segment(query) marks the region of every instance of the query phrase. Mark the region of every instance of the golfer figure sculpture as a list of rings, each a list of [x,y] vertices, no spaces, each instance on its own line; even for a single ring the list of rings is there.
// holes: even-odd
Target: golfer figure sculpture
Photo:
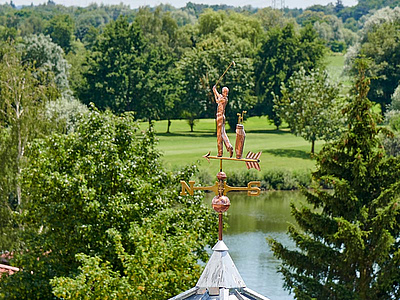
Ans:
[[[230,142],[225,130],[225,108],[227,104],[228,100],[228,94],[229,90],[226,86],[222,88],[222,94],[219,94],[217,90],[216,85],[213,86],[213,91],[217,105],[216,121],[217,127],[217,139],[218,153],[218,157],[223,157],[223,144],[225,144],[226,148],[232,158],[233,152],[233,147]]]

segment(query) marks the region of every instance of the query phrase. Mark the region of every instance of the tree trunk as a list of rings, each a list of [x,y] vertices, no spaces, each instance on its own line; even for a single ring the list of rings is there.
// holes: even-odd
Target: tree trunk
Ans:
[[[22,138],[21,130],[21,126],[20,122],[21,116],[19,101],[16,101],[15,112],[16,112],[17,126],[17,143],[18,143],[17,147],[16,168],[17,166],[16,187],[16,194],[17,198],[18,208],[21,213],[22,196],[22,192],[21,187],[19,182],[22,170],[21,167],[21,161],[24,154],[24,148]]]
[[[312,140],[311,144],[312,142],[311,149],[311,154],[313,157],[315,150],[315,140]]]
[[[167,126],[167,133],[170,133],[170,129],[171,123],[172,123],[170,119],[168,119]]]

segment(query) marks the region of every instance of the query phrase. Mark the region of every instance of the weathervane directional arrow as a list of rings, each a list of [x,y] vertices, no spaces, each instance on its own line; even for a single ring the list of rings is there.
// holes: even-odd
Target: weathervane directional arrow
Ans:
[[[202,156],[209,161],[212,159],[227,160],[234,161],[241,161],[245,162],[248,169],[254,168],[260,171],[260,167],[259,165],[260,159],[262,152],[260,152],[254,153],[250,151],[247,155],[246,158],[239,158],[227,157],[211,156],[209,151],[206,155]]]
[[[185,197],[187,194],[194,195],[194,191],[197,190],[214,191],[215,195],[219,195],[220,191],[220,184],[218,181],[212,186],[200,187],[202,186],[194,186],[195,181],[189,181],[189,185],[184,181],[180,181],[182,188],[180,195]],[[224,195],[231,191],[247,191],[248,196],[258,196],[260,193],[260,181],[254,181],[248,182],[247,187],[232,187],[227,185],[225,180],[223,183],[223,189],[221,194]]]

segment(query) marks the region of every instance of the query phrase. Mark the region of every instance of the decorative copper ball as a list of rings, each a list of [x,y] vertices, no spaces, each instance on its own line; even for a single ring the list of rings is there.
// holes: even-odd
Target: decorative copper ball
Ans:
[[[217,179],[220,180],[225,180],[227,177],[227,175],[223,172],[222,171],[217,174]]]
[[[212,206],[215,211],[219,213],[221,213],[225,212],[229,209],[230,205],[230,201],[228,197],[223,195],[221,196],[215,196],[212,201]]]

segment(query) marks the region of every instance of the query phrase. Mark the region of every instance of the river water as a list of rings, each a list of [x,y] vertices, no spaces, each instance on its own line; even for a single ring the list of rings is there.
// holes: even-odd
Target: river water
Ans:
[[[283,287],[283,281],[281,275],[276,271],[280,261],[274,257],[265,238],[273,238],[290,248],[294,248],[294,244],[286,235],[288,223],[295,223],[294,219],[291,215],[290,210],[290,202],[298,204],[304,200],[304,196],[300,192],[284,191],[263,192],[259,197],[250,197],[245,193],[229,193],[229,197],[231,201],[231,206],[228,212],[229,216],[227,222],[229,226],[224,232],[223,239],[229,249],[229,252],[246,285],[257,292],[266,296],[272,300],[290,300],[294,299]],[[206,199],[210,204],[213,194],[206,194]]]

